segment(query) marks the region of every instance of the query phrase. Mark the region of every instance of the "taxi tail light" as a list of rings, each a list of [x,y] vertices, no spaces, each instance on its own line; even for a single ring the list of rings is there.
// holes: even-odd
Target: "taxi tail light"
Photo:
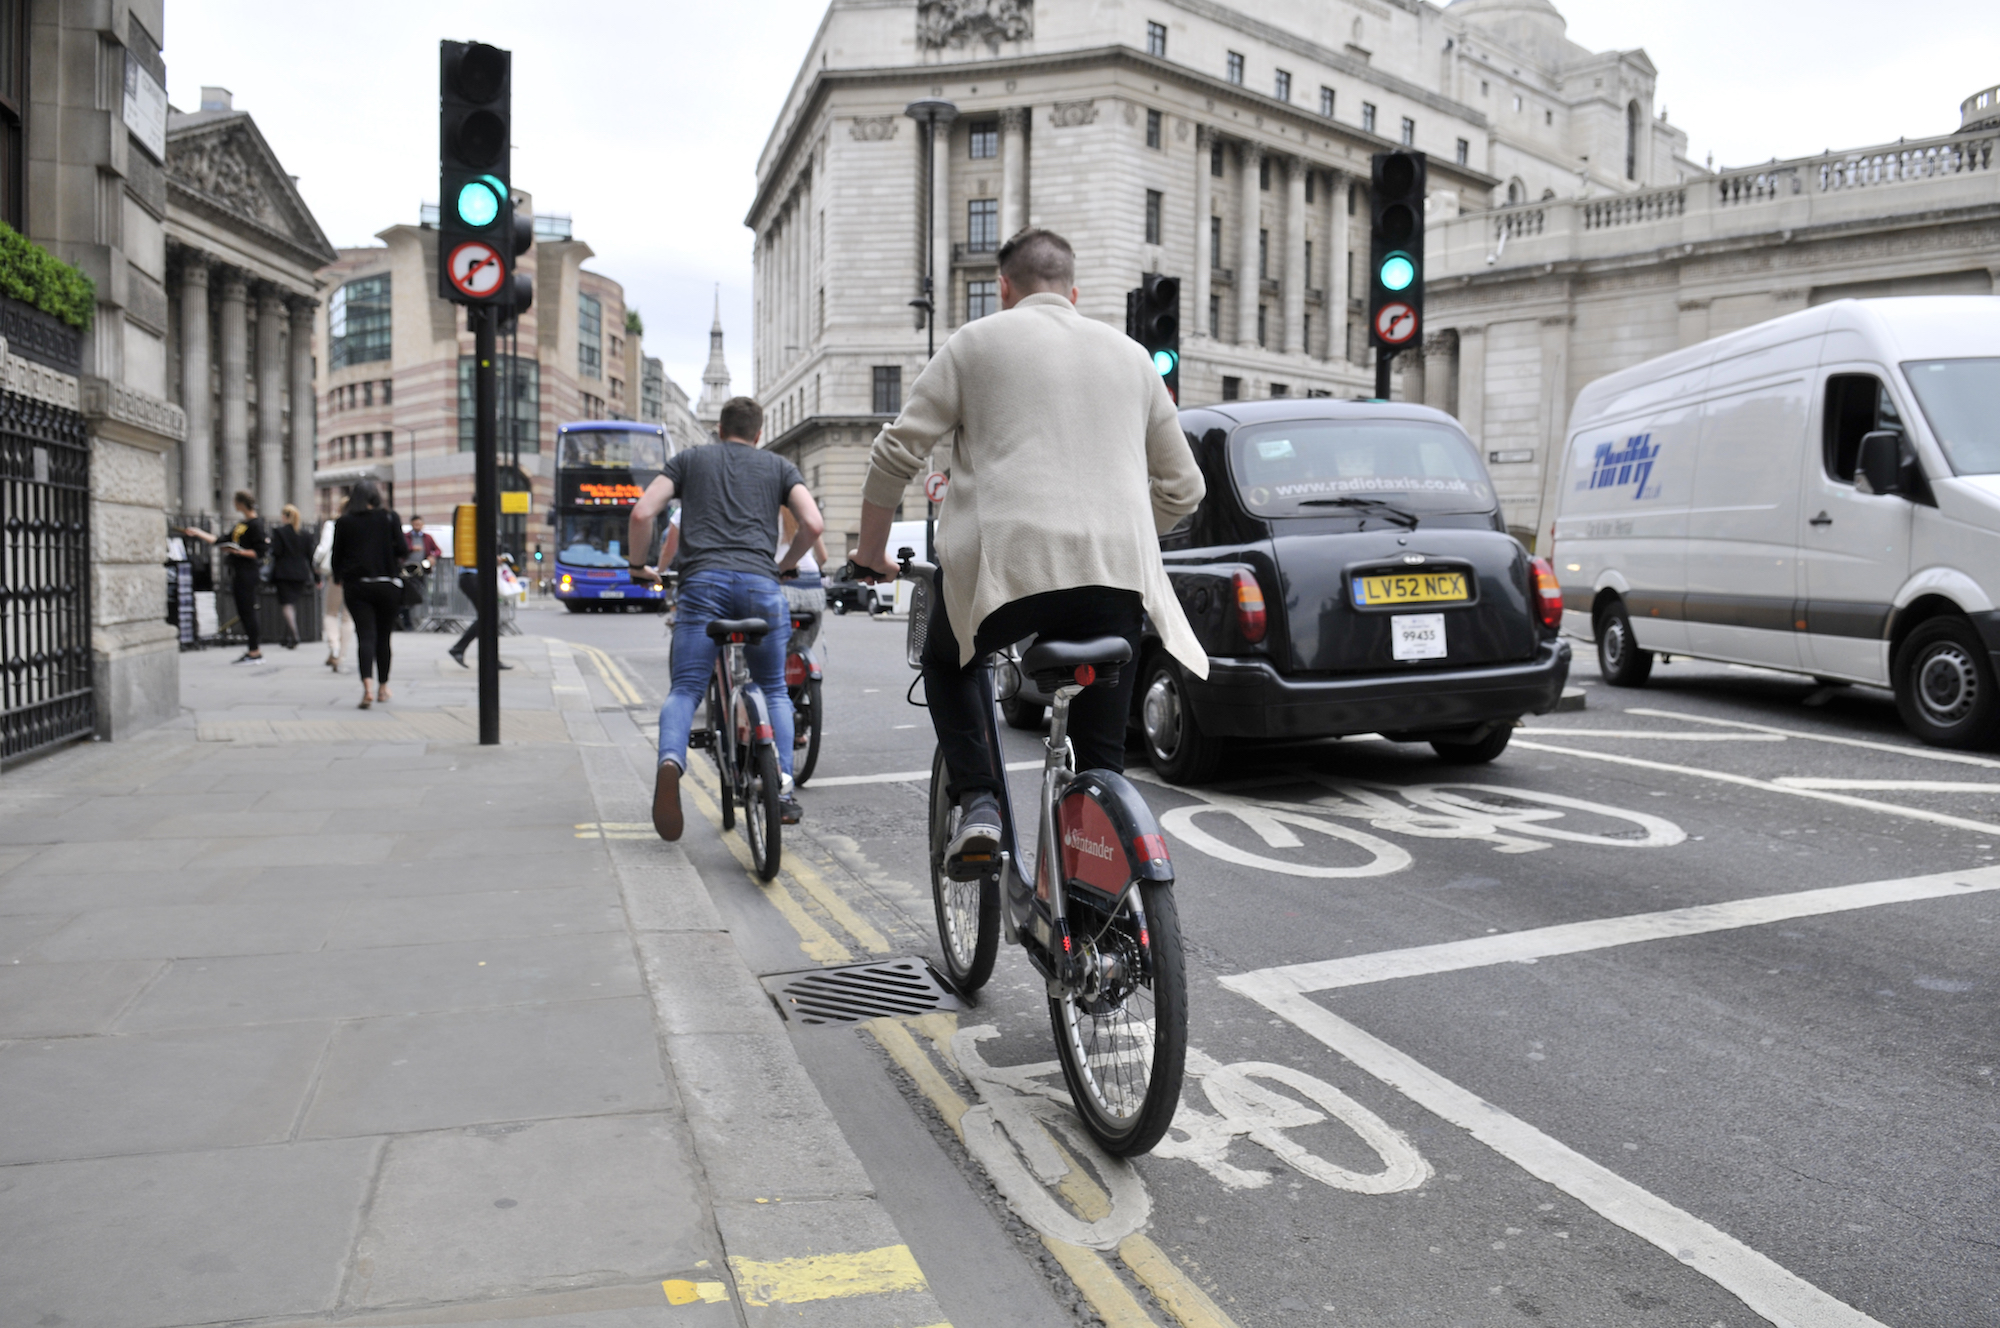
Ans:
[[[808,679],[808,673],[804,658],[795,654],[788,654],[785,667],[785,682],[788,687],[802,686]]]
[[[1239,570],[1233,575],[1238,630],[1245,640],[1254,644],[1263,641],[1267,628],[1266,606],[1260,587],[1254,575],[1250,571]]]
[[[1560,631],[1563,619],[1563,600],[1561,587],[1551,564],[1544,558],[1532,557],[1531,564],[1536,591],[1538,615],[1542,625],[1552,631]]]

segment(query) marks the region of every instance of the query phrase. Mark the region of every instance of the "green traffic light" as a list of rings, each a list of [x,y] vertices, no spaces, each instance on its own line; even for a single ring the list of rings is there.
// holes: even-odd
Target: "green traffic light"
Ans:
[[[1158,374],[1163,377],[1173,373],[1177,365],[1177,355],[1172,350],[1163,348],[1154,352],[1152,357],[1154,366]]]
[[[1380,272],[1380,283],[1388,290],[1400,292],[1410,287],[1416,278],[1416,269],[1414,262],[1406,254],[1396,253],[1384,260]]]
[[[455,206],[461,222],[473,227],[486,227],[496,220],[500,211],[500,196],[490,176],[467,182],[461,189]]]

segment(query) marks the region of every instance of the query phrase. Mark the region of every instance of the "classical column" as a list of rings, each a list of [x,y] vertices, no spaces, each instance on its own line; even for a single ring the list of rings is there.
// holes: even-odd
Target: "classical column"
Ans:
[[[1026,191],[1027,174],[1025,162],[1027,115],[1022,108],[1006,108],[1000,114],[1001,190],[999,204],[999,222],[1000,238],[1003,243],[1026,225],[1027,208]]]
[[[1286,165],[1286,192],[1285,253],[1282,290],[1284,333],[1283,349],[1289,354],[1303,354],[1306,350],[1303,333],[1306,279],[1305,245],[1306,241],[1305,185],[1309,166],[1302,158],[1294,157]]]
[[[1350,220],[1345,207],[1350,178],[1334,171],[1328,177],[1329,217],[1327,249],[1328,279],[1325,287],[1326,355],[1327,360],[1346,360],[1348,353],[1348,253]]]
[[[1394,365],[1401,375],[1401,393],[1394,399],[1415,404],[1423,404],[1426,399],[1427,369],[1423,349],[1420,343],[1401,351],[1395,356]]]
[[[1426,406],[1449,413],[1455,404],[1457,337],[1450,329],[1431,333],[1424,338],[1425,376],[1421,401]]]
[[[1240,345],[1256,345],[1257,317],[1261,294],[1259,259],[1260,202],[1259,173],[1264,151],[1259,145],[1246,142],[1239,146],[1239,238],[1237,268],[1235,278],[1238,307],[1236,339]]]
[[[285,380],[283,341],[285,310],[283,298],[275,288],[265,286],[259,294],[256,355],[258,460],[256,491],[259,510],[268,521],[276,521],[280,509],[289,499],[285,471],[285,441],[283,427],[283,395]]]
[[[230,512],[234,494],[249,486],[248,424],[246,394],[248,359],[246,306],[247,286],[242,274],[231,270],[223,276],[219,327],[222,470],[220,505],[224,514]]]
[[[316,400],[312,346],[316,300],[297,296],[290,301],[288,360],[290,373],[289,421],[291,500],[308,520],[317,520],[317,504],[315,480]],[[413,499],[404,497],[406,506]]]
[[[1462,326],[1457,329],[1459,382],[1456,414],[1462,426],[1476,444],[1480,443],[1484,434],[1486,329],[1482,326]]]
[[[190,514],[216,510],[209,304],[209,265],[205,255],[189,252],[182,255],[180,273],[182,375],[181,394],[188,430],[182,446],[182,509]]]
[[[1213,143],[1210,128],[1198,125],[1195,137],[1196,176],[1194,192],[1194,235],[1195,251],[1191,306],[1181,326],[1206,336],[1210,330],[1208,318],[1212,287],[1211,270],[1215,260],[1211,242],[1212,192],[1210,170],[1210,154]]]

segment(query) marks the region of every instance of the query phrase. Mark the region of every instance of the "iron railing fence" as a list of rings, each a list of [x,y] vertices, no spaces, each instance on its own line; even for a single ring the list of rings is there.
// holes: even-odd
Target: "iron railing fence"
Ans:
[[[0,529],[0,703],[0,765],[93,733],[95,721],[90,625],[89,447],[81,414],[12,392],[0,391]]]

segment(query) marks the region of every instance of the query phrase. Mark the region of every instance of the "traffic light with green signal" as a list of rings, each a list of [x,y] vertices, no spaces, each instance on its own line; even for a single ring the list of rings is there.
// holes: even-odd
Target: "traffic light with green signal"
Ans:
[[[1368,309],[1370,342],[1378,349],[1378,395],[1386,395],[1386,362],[1395,352],[1419,344],[1423,328],[1424,214],[1428,161],[1422,152],[1398,151],[1375,154],[1372,159],[1370,274]]]
[[[442,298],[466,305],[524,308],[532,292],[517,289],[529,279],[515,271],[517,257],[525,250],[515,216],[511,188],[511,53],[482,43],[440,42],[440,138],[439,293]],[[532,220],[523,216],[528,241],[532,242]]]
[[[1178,278],[1149,272],[1142,277],[1142,285],[1127,292],[1127,333],[1147,350],[1155,370],[1164,381],[1171,398],[1178,404],[1180,359],[1179,314],[1180,282]]]

